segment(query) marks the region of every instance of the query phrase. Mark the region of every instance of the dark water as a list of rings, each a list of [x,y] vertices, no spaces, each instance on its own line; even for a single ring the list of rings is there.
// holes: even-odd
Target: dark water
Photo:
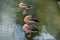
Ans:
[[[22,25],[23,25],[23,16],[22,15],[23,10],[20,9],[18,6],[19,2],[21,2],[21,0],[18,0],[16,1],[16,0],[2,0],[0,1],[0,40],[27,40],[24,31],[23,32]],[[42,31],[38,33],[39,35],[37,35],[36,36],[32,38],[32,40],[56,40],[56,39],[54,35],[50,35],[53,34],[54,29],[52,29],[53,30],[51,34],[49,33],[50,31],[47,31],[48,29],[46,29],[46,25],[43,24],[43,25],[41,25],[41,29],[42,29]],[[32,9],[30,11],[28,11],[28,13],[33,11],[35,13],[36,10],[35,9],[34,7],[35,6],[32,0],[26,1],[25,2],[29,2],[29,1],[32,1],[32,3],[30,5],[32,4],[32,7],[31,7]],[[50,29],[50,25],[49,26],[47,26],[47,28],[49,28]],[[46,16],[48,20],[49,16]],[[38,28],[40,27],[40,24]],[[52,28],[55,28],[51,26]],[[23,2],[24,0],[22,0]],[[30,38],[29,40],[31,40]],[[36,7],[38,7],[36,6]],[[37,9],[37,8],[36,8]],[[33,10],[34,10],[34,11]],[[50,15],[50,14],[49,15]],[[20,23],[20,24],[19,23]],[[40,30],[40,29],[39,30]],[[59,37],[58,37],[59,38]]]

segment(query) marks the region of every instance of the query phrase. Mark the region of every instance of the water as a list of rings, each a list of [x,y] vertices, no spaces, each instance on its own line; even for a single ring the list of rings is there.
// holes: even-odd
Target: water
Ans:
[[[26,40],[25,35],[25,34],[22,29],[22,26],[21,25],[17,25],[17,27],[15,27],[13,34],[13,36],[14,40]]]
[[[0,6],[2,7],[0,9],[1,9],[1,12],[0,12],[1,18],[0,18],[1,21],[0,21],[1,23],[0,23],[0,40],[14,40],[12,36],[13,35],[13,31],[15,26],[16,27],[16,23],[15,23],[16,18],[15,18],[16,17],[16,13],[14,12],[16,10],[13,7],[11,7],[11,4],[13,1],[10,1],[10,0],[7,1],[7,0],[4,1],[4,0],[1,0],[1,2],[0,3],[1,5]],[[9,1],[10,1],[10,2]]]

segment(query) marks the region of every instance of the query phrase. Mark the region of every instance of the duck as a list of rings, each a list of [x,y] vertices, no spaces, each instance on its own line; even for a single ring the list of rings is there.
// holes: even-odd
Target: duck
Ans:
[[[19,4],[19,8],[24,9],[29,9],[28,5],[22,2],[20,3]]]

